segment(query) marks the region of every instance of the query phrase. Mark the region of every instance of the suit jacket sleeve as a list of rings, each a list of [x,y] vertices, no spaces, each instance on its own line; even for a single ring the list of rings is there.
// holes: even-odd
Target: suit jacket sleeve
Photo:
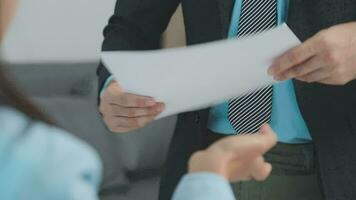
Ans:
[[[114,14],[110,19],[108,24],[104,30],[104,41],[102,45],[102,51],[117,50],[143,50],[156,49],[160,48],[160,42],[161,36],[168,24],[180,1],[181,0],[117,0],[115,8]],[[106,80],[110,75],[110,73],[101,62],[97,70],[97,74],[99,78],[99,92],[104,85]]]

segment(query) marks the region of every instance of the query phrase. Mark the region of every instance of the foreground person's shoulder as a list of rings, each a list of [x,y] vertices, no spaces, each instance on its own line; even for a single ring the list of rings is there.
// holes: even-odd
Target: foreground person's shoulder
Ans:
[[[96,199],[96,192],[100,183],[102,166],[97,153],[87,144],[61,129],[41,122],[31,120],[25,115],[10,108],[0,108],[0,125],[1,129],[0,138],[0,163],[3,163],[0,169],[0,188],[7,188],[5,192],[0,192],[0,199],[10,199],[5,197],[9,196],[13,199],[20,199],[23,194],[30,195],[34,199],[54,199],[58,198],[67,199],[73,199],[77,196],[88,199]]]

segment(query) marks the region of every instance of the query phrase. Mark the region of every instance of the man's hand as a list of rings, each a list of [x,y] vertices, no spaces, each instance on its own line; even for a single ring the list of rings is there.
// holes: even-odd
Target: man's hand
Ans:
[[[356,77],[356,23],[348,23],[335,26],[320,32],[302,44],[290,50],[275,61],[273,65],[269,68],[268,73],[274,76],[275,79],[280,81],[292,78],[311,83],[312,82],[335,85],[343,85],[355,79]]]
[[[129,132],[139,128],[143,127],[147,124],[153,121],[155,117],[161,113],[165,108],[163,103],[156,102],[153,98],[126,93],[122,89],[117,82],[113,81],[104,92],[104,93],[101,99],[100,107],[99,109],[103,117],[103,119],[108,128],[113,132],[117,132],[121,133],[125,132]]]
[[[189,162],[189,173],[206,172],[210,172],[218,174],[224,177],[229,181],[234,182],[253,179],[261,181],[266,179],[269,175],[272,169],[272,166],[264,161],[263,155],[276,144],[277,140],[276,136],[272,130],[268,125],[264,125],[260,130],[261,134],[237,136],[233,136],[225,138],[213,144],[206,150],[195,153],[191,158]]]

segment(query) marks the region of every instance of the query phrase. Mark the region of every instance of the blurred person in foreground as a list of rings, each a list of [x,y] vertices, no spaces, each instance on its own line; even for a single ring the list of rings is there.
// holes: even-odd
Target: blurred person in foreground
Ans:
[[[102,167],[97,154],[90,146],[80,141],[68,133],[55,127],[52,121],[44,114],[19,91],[12,82],[8,74],[5,73],[4,67],[0,66],[0,199],[3,200],[72,200],[76,199],[94,200],[98,199],[97,194],[97,189],[100,183]],[[2,40],[16,8],[17,0],[0,0],[0,42]]]

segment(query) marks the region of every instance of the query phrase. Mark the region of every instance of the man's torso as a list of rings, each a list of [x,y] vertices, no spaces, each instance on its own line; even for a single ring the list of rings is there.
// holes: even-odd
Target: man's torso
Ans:
[[[351,185],[356,177],[349,174],[355,174],[356,170],[352,166],[356,165],[356,153],[355,149],[356,143],[356,83],[352,82],[344,86],[331,86],[316,84],[308,84],[298,81],[294,81],[294,84],[299,107],[314,140],[321,169],[321,177],[323,181],[323,186],[328,199],[353,199],[352,195],[356,195],[356,185]],[[321,30],[337,24],[353,21],[356,21],[356,2],[351,0],[292,0],[290,3],[289,14],[287,23],[297,36],[303,41],[312,36]],[[182,3],[184,12],[187,40],[189,45],[213,41],[226,38],[227,36],[234,0],[183,0]],[[203,110],[198,112],[186,113],[180,116],[178,124],[185,124],[185,127],[192,127],[191,130],[200,131],[200,137],[204,138],[209,110]],[[176,130],[180,130],[178,126]]]

